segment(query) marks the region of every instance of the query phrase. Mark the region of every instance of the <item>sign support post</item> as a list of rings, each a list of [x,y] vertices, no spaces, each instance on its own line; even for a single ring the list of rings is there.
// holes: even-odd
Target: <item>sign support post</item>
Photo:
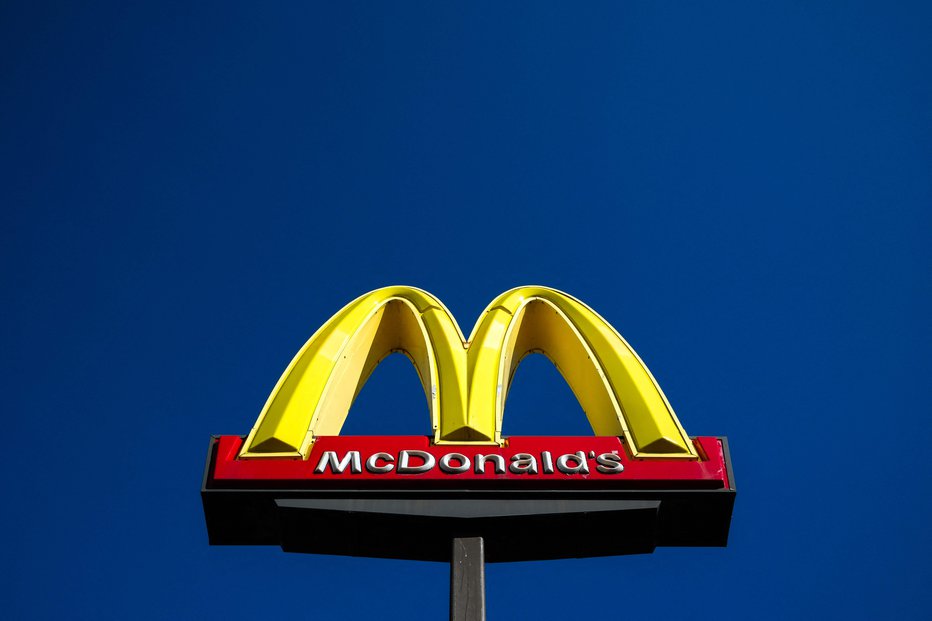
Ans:
[[[450,604],[450,621],[485,621],[485,585],[484,562],[484,542],[482,537],[472,537],[468,538],[454,538],[452,542]]]

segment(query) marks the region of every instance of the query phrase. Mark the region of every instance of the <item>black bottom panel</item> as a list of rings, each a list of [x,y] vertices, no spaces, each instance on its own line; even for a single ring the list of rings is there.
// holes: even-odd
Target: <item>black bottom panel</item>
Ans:
[[[648,553],[656,546],[725,546],[735,493],[727,490],[679,491],[574,492],[570,491],[487,492],[417,491],[374,492],[370,490],[345,490],[337,492],[270,490],[205,490],[202,494],[210,541],[213,545],[280,545],[285,551],[443,561],[450,560],[450,540],[459,537],[484,537],[488,562]]]

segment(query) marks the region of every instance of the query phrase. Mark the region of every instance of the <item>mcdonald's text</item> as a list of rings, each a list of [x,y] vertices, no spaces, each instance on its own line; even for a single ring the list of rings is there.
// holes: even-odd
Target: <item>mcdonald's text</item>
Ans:
[[[688,487],[725,488],[728,482],[721,442],[716,438],[695,438],[697,452],[706,458],[698,460],[640,460],[631,457],[619,437],[534,437],[524,436],[507,438],[503,446],[473,445],[435,445],[428,436],[323,436],[318,438],[308,459],[236,459],[244,440],[238,436],[220,436],[214,474],[215,482],[272,481],[277,480],[310,485],[354,484],[421,481],[439,483],[465,479],[471,484],[526,483],[533,479],[555,484],[617,483],[623,486],[644,482],[684,485]]]

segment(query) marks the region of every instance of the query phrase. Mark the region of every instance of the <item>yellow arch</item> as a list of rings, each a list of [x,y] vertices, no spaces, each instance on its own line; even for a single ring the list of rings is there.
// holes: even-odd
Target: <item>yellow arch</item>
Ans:
[[[567,381],[585,412],[596,435],[624,436],[636,457],[697,458],[695,449],[653,376],[628,343],[597,313],[580,301],[562,292],[547,287],[525,286],[506,291],[487,307],[470,337],[467,368],[470,420],[479,423],[499,441],[501,437],[501,424],[508,390],[518,364],[527,354],[537,352],[547,355]]]
[[[453,317],[440,301],[425,291],[406,286],[394,286],[379,289],[361,296],[340,310],[311,337],[294,358],[276,385],[244,445],[240,457],[307,457],[315,436],[339,434],[350,407],[371,373],[382,359],[396,351],[404,352],[415,365],[428,400],[435,440],[448,439],[491,442],[493,437],[481,435],[468,425],[466,402],[466,367],[464,339]]]
[[[282,375],[245,442],[240,458],[279,457],[306,458],[316,435],[338,435],[353,401],[378,363],[391,352],[402,351],[413,361],[428,400],[435,444],[501,444],[501,425],[508,388],[520,359],[532,352],[547,354],[567,380],[597,435],[624,436],[635,457],[697,458],[696,451],[652,375],[634,351],[609,324],[585,304],[564,293],[544,287],[518,287],[497,297],[479,318],[468,344],[450,312],[431,294],[411,287],[393,286],[367,293],[341,309],[308,340]]]

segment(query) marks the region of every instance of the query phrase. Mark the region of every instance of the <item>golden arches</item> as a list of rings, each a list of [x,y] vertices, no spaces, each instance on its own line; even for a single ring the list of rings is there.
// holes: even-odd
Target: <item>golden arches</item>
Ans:
[[[542,352],[552,360],[572,388],[597,435],[623,436],[636,457],[697,458],[696,451],[652,375],[634,351],[606,321],[583,303],[562,292],[544,287],[520,287],[504,293],[487,306],[467,343],[453,317],[437,298],[417,288],[399,286],[377,289],[351,302],[319,329],[298,352],[272,392],[245,444],[240,457],[307,457],[315,435],[338,435],[352,403],[376,365],[395,350],[407,354],[416,368],[429,403],[435,444],[501,443],[501,423],[508,389],[519,361],[530,352]]]
[[[502,294],[488,306],[470,338],[468,357],[469,410],[471,419],[478,419],[481,415],[494,416],[495,438],[499,439],[507,393],[515,371],[522,358],[533,352],[543,353],[552,361],[567,381],[585,412],[596,435],[624,436],[637,456],[696,457],[695,449],[663,393],[643,362],[625,340],[600,316],[585,304],[566,294],[546,287],[528,286],[513,289]]]
[[[313,335],[296,355],[272,392],[245,444],[241,457],[306,457],[316,435],[338,435],[350,407],[370,374],[381,360],[394,351],[402,351],[412,360],[427,395],[435,437],[439,439],[441,411],[449,421],[443,428],[466,427],[466,377],[462,334],[448,310],[429,293],[409,287],[396,286],[379,289],[359,297],[336,314]],[[491,436],[474,439],[491,441]]]

